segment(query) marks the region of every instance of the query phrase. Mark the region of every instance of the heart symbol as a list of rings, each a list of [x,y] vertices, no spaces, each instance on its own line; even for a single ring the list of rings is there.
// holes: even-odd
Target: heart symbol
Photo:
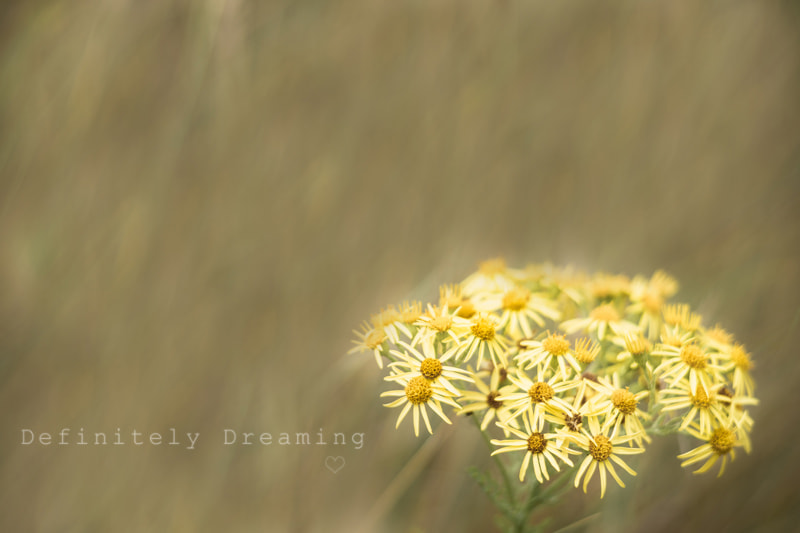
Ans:
[[[328,470],[335,474],[342,469],[345,465],[345,461],[344,457],[340,456],[332,457],[334,456],[328,456],[325,460],[325,465]]]

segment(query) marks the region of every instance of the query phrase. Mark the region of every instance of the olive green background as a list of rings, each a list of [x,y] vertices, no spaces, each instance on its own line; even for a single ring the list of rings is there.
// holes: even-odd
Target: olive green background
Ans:
[[[600,506],[595,485],[535,514],[556,529],[589,515],[574,531],[787,531],[798,519],[797,401],[800,244],[800,73],[797,6],[790,2],[697,2],[346,1],[342,2],[118,1],[3,2],[0,15],[0,530],[12,532],[257,531],[492,531],[494,510],[466,473],[467,465],[493,468],[480,437],[463,418],[429,438],[414,439],[409,422],[394,431],[396,413],[381,407],[380,392],[388,388],[369,355],[347,357],[354,327],[380,307],[410,298],[435,299],[438,284],[462,280],[482,259],[502,255],[514,266],[543,261],[634,275],[665,269],[682,282],[678,297],[732,332],[754,354],[760,406],[754,410],[753,454],[739,454],[724,477],[693,477],[673,457],[694,443],[664,436],[631,462],[639,474],[625,490],[614,487]],[[21,428],[56,433],[63,427],[94,431],[200,432],[197,448],[21,446]],[[260,432],[365,432],[364,446],[222,446],[222,428]],[[335,475],[323,467],[326,455],[345,457],[346,467]]]

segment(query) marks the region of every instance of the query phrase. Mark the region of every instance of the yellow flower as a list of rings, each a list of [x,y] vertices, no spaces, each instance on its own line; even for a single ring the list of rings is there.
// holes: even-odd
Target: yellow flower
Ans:
[[[733,336],[718,324],[717,324],[712,328],[708,329],[704,328],[701,329],[703,342],[707,348],[722,352],[727,351],[733,346]]]
[[[663,313],[664,321],[666,325],[676,327],[684,331],[694,331],[699,329],[702,318],[699,314],[692,312],[687,304],[672,304],[664,306]]]
[[[385,330],[381,327],[377,328],[371,327],[368,323],[364,322],[361,327],[361,331],[353,330],[353,332],[358,338],[352,342],[356,345],[347,352],[350,354],[365,351],[373,351],[378,367],[383,369],[382,352],[384,348],[383,344],[387,337]]]
[[[478,293],[482,293],[503,291],[515,284],[514,278],[515,274],[509,270],[503,258],[495,258],[481,262],[479,266],[479,270],[466,278],[461,284],[463,291],[466,296],[471,297]]]
[[[615,345],[626,348],[617,355],[615,359],[617,363],[625,363],[628,368],[635,369],[639,367],[641,361],[649,355],[652,350],[652,346],[648,340],[638,333],[632,332],[622,337],[616,337],[611,340]]]
[[[549,266],[550,275],[542,280],[541,284],[544,289],[548,290],[552,290],[564,297],[562,300],[571,304],[582,305],[586,299],[586,276],[585,272],[575,271],[572,267],[560,268]]]
[[[593,391],[587,389],[587,384],[590,380],[583,377],[579,377],[577,386],[569,392],[575,394],[571,398],[568,396],[562,399],[569,404],[570,409],[566,411],[552,412],[545,412],[545,420],[559,429],[559,438],[564,439],[564,433],[579,433],[583,427],[584,423],[588,423],[590,417],[597,418],[601,413],[597,408],[594,402],[588,400],[587,392],[591,393]]]
[[[702,347],[690,341],[678,346],[661,344],[659,349],[653,351],[652,355],[665,357],[663,361],[655,370],[655,374],[667,380],[671,379],[670,386],[673,386],[688,375],[691,394],[696,394],[698,386],[702,387],[707,396],[710,392],[713,384],[724,381],[720,374],[720,368],[711,362],[708,353],[704,351]]]
[[[728,407],[729,420],[735,431],[739,440],[747,453],[750,453],[751,445],[749,437],[749,433],[752,429],[753,421],[748,412],[744,407],[749,406],[758,405],[759,401],[753,397],[745,395],[738,395],[727,386],[723,386],[719,391],[720,402]]]
[[[390,305],[376,314],[371,316],[371,323],[375,329],[382,329],[393,343],[399,342],[399,333],[402,332],[409,340],[413,337],[412,333],[403,322],[403,318],[401,314],[395,307]]]
[[[606,273],[599,273],[594,276],[589,285],[591,293],[597,300],[607,300],[625,296],[629,294],[631,289],[631,281],[626,275],[610,275]]]
[[[548,333],[546,337],[541,340],[523,340],[519,342],[521,350],[515,357],[519,364],[525,369],[529,369],[535,366],[546,369],[550,368],[550,365],[554,358],[557,362],[557,367],[560,369],[563,381],[569,379],[570,367],[576,374],[580,374],[582,370],[569,341],[562,335]]]
[[[679,430],[684,430],[694,423],[699,414],[699,429],[702,434],[709,434],[714,423],[721,424],[726,422],[728,417],[724,403],[730,400],[719,393],[724,384],[714,384],[708,394],[701,386],[692,393],[689,382],[683,378],[671,388],[663,390],[661,394],[668,397],[660,399],[663,406],[662,411],[670,411],[688,409],[687,413],[683,416],[683,420]]]
[[[532,464],[536,478],[540,484],[549,479],[549,473],[547,467],[548,462],[557,471],[561,471],[556,457],[571,467],[574,466],[567,454],[576,452],[570,449],[565,441],[558,440],[558,435],[551,433],[543,433],[532,429],[532,423],[529,416],[524,416],[523,420],[525,432],[521,431],[513,427],[498,423],[498,426],[516,435],[520,439],[502,440],[492,439],[491,444],[502,447],[492,452],[492,455],[509,452],[526,451],[520,468],[519,477],[520,481],[524,482],[525,476],[530,464]]]
[[[581,330],[586,330],[596,333],[598,339],[602,341],[605,337],[606,331],[610,329],[615,335],[622,336],[637,329],[636,325],[624,319],[612,304],[603,304],[596,307],[590,312],[588,317],[572,319],[562,322],[561,327],[567,334],[571,334]]]
[[[728,372],[733,371],[733,387],[736,393],[752,396],[755,386],[750,371],[753,365],[750,355],[741,344],[735,344],[729,350],[722,352],[722,356],[729,361],[724,365],[723,371]]]
[[[706,462],[693,473],[698,474],[706,472],[721,459],[721,466],[717,477],[720,477],[724,472],[728,458],[735,460],[735,448],[741,446],[734,427],[728,424],[718,426],[709,434],[704,434],[692,428],[685,430],[698,439],[705,441],[705,443],[677,457],[682,460],[681,466],[685,467],[705,460]]]
[[[595,470],[600,470],[601,498],[606,494],[607,471],[622,488],[626,487],[615,470],[614,463],[635,477],[635,472],[619,456],[643,453],[645,448],[622,446],[634,439],[636,435],[617,436],[612,432],[611,436],[606,436],[605,431],[600,428],[597,419],[589,418],[590,433],[583,433],[575,435],[569,434],[565,436],[576,444],[587,453],[580,465],[573,486],[578,487],[583,476],[583,489],[585,493]]]
[[[470,322],[462,317],[453,314],[446,304],[442,307],[436,308],[428,304],[426,313],[420,316],[415,325],[420,327],[416,337],[412,345],[423,339],[429,339],[433,337],[443,338],[447,341],[452,340],[455,344],[459,344],[462,338],[470,328]]]
[[[469,361],[477,350],[478,354],[477,368],[480,368],[484,355],[488,351],[494,366],[508,367],[505,353],[508,347],[504,338],[497,333],[498,325],[498,320],[495,315],[482,313],[472,318],[470,329],[466,336],[466,339],[456,352],[456,360],[463,362]]]
[[[612,382],[600,377],[597,381],[589,381],[588,385],[600,394],[592,398],[597,416],[605,418],[601,429],[605,432],[613,426],[613,433],[617,434],[622,426],[625,431],[625,435],[632,436],[634,441],[641,446],[643,442],[648,442],[652,441],[647,435],[640,419],[650,417],[638,408],[638,403],[648,396],[649,392],[644,390],[634,394],[627,387],[623,389],[620,384],[619,376],[615,373],[612,377]]]
[[[520,370],[515,378],[512,374],[507,375],[509,379],[517,388],[517,392],[501,395],[498,400],[509,403],[509,408],[515,411],[508,419],[516,419],[522,412],[530,410],[532,415],[531,422],[538,431],[542,429],[546,413],[559,415],[571,411],[570,405],[560,397],[561,394],[578,386],[579,381],[562,381],[557,373],[545,382],[545,374],[539,371],[537,381],[534,382]]]
[[[677,291],[677,282],[670,276],[662,271],[658,271],[648,280],[638,277],[634,279],[631,285],[631,304],[627,309],[628,313],[640,315],[638,326],[646,335],[650,339],[656,339],[662,324],[662,314],[665,301]]]
[[[543,317],[553,320],[558,320],[561,316],[559,312],[548,299],[542,297],[521,286],[514,286],[505,291],[502,296],[488,298],[481,303],[481,308],[486,311],[502,311],[499,326],[504,329],[512,338],[531,337],[533,334],[530,323],[531,321],[540,327],[544,327],[545,322]]]
[[[462,318],[468,319],[472,317],[476,311],[474,303],[468,298],[463,297],[461,285],[444,285],[440,287],[440,307],[446,307],[452,310],[454,314]]]
[[[443,387],[454,396],[460,395],[460,391],[451,384],[450,380],[472,381],[468,371],[456,367],[442,365],[454,354],[452,349],[438,358],[431,344],[426,342],[421,344],[424,354],[420,352],[413,347],[401,341],[398,346],[404,348],[406,351],[390,350],[392,354],[396,356],[401,360],[389,364],[390,368],[397,373],[389,376],[385,379],[393,381],[407,380],[420,375],[426,378],[433,384]]]
[[[399,396],[400,398],[384,406],[392,408],[404,405],[400,413],[396,425],[396,429],[409,411],[413,411],[413,420],[415,435],[419,437],[419,420],[421,415],[429,433],[433,434],[427,411],[428,407],[447,423],[452,423],[443,412],[441,402],[457,408],[461,408],[452,398],[447,390],[432,383],[422,375],[417,377],[396,379],[397,383],[403,386],[403,390],[393,390],[382,393],[381,397]]]
[[[499,386],[506,369],[495,367],[491,374],[489,386],[476,373],[472,374],[473,382],[479,391],[464,391],[459,399],[461,403],[469,402],[460,410],[458,414],[466,414],[486,409],[481,424],[481,430],[485,431],[489,424],[495,417],[501,422],[505,422],[510,414],[509,408],[506,402],[502,402],[498,398],[503,395],[512,393],[516,388],[512,385]]]

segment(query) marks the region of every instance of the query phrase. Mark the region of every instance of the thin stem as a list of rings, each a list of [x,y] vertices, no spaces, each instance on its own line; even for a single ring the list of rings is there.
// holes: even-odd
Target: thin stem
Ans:
[[[525,531],[527,520],[533,508],[540,498],[537,494],[541,486],[538,482],[534,483],[532,481],[532,486],[525,504],[521,507],[520,511],[517,515],[515,523],[515,531],[521,533]]]
[[[506,491],[509,503],[512,503],[514,499],[514,494],[508,473],[503,463],[497,455],[491,455],[501,473]],[[491,443],[491,439],[487,433],[481,429],[477,416],[473,415],[471,417],[482,436],[491,453],[494,449]]]

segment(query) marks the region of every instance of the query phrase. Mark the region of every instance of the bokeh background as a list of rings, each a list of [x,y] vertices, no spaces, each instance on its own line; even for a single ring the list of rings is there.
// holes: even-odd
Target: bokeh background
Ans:
[[[466,472],[467,465],[491,468],[483,443],[468,423],[440,429],[432,439],[414,439],[408,423],[394,431],[395,414],[380,406],[379,392],[387,389],[370,355],[346,357],[354,327],[382,306],[411,298],[433,300],[439,284],[462,280],[481,260],[502,255],[514,266],[543,261],[631,275],[665,269],[682,282],[678,297],[728,329],[754,353],[760,406],[754,410],[753,454],[738,456],[724,477],[695,477],[678,467],[679,441],[661,438],[635,464],[640,475],[625,490],[613,489],[603,503],[580,492],[534,516],[557,529],[589,515],[574,531],[789,531],[800,517],[797,401],[800,300],[800,129],[800,9],[792,2],[650,2],[394,1],[104,1],[2,2],[0,20],[0,530],[9,532],[178,531],[409,532],[494,531],[493,509]],[[64,427],[94,431],[200,432],[197,448],[21,446],[20,428],[56,432]],[[222,428],[261,432],[365,432],[364,447],[223,447]],[[347,465],[335,476],[323,467],[327,455],[342,455]]]

